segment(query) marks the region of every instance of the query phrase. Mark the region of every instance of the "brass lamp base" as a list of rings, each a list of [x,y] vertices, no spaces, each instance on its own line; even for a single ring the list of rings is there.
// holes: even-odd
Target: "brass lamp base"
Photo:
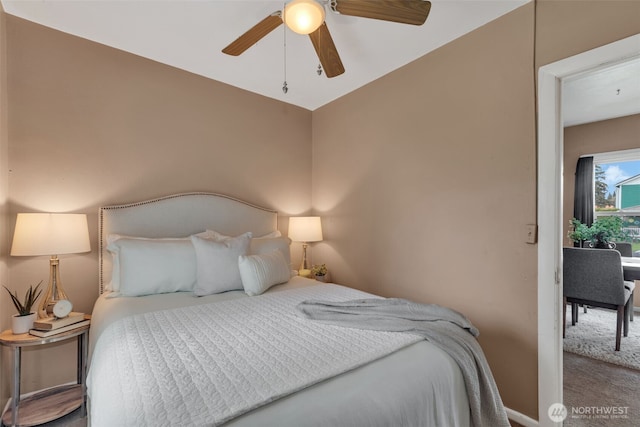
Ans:
[[[57,301],[68,299],[62,287],[59,270],[59,260],[57,255],[52,255],[50,259],[50,273],[48,285],[38,309],[38,318],[44,318],[51,317],[53,312],[53,307]]]
[[[302,255],[302,259],[301,264],[299,270],[308,270],[309,268],[309,266],[307,260],[307,248],[308,244],[307,243],[303,243],[302,246],[303,250]]]

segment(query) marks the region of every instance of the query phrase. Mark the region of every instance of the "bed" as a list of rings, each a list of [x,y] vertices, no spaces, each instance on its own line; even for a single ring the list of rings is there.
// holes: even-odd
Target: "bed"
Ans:
[[[337,327],[304,319],[295,309],[300,302],[311,300],[341,301],[377,297],[349,288],[290,275],[283,279],[283,258],[289,275],[288,240],[277,232],[277,212],[217,194],[187,193],[131,204],[102,207],[99,212],[99,297],[93,310],[88,381],[89,422],[91,426],[197,426],[212,425],[245,426],[471,426],[470,404],[460,366],[443,349],[414,335]],[[240,278],[249,288],[214,292],[197,288],[215,274],[213,290],[227,273],[206,271],[203,255],[219,255],[198,248],[222,250],[239,260]],[[246,255],[236,257],[233,246],[242,235]],[[254,285],[274,280],[269,268],[278,265],[278,284]],[[197,252],[195,261],[184,255],[189,242]],[[177,277],[190,267],[196,270],[189,278]],[[195,285],[174,284],[195,277]]]

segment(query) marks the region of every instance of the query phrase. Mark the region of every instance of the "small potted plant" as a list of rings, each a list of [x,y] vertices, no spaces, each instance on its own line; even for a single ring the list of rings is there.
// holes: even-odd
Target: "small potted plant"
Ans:
[[[628,238],[627,234],[623,229],[623,223],[622,218],[614,216],[607,216],[603,217],[598,217],[591,226],[593,234],[591,242],[591,246],[595,248],[606,248],[615,249],[615,241],[623,241]]]
[[[578,220],[574,218],[570,222],[573,229],[568,232],[568,237],[573,240],[578,246],[585,247],[615,249],[615,241],[623,241],[628,239],[628,233],[623,228],[623,222],[620,217],[612,216],[604,216],[596,219],[590,227],[582,223]]]
[[[20,301],[16,293],[11,292],[5,285],[5,288],[10,295],[14,305],[19,313],[12,316],[12,334],[20,334],[27,333],[33,326],[37,313],[31,309],[42,292],[40,289],[41,281],[36,287],[30,286],[25,295],[24,302]]]
[[[329,280],[328,271],[325,264],[320,264],[322,265],[313,265],[311,271],[311,275],[317,280],[323,282],[328,282]]]
[[[591,229],[587,225],[582,223],[578,220],[576,218],[572,218],[570,222],[571,229],[569,230],[568,235],[569,238],[574,241],[575,245],[579,247],[584,247],[584,243],[591,240],[593,234]]]

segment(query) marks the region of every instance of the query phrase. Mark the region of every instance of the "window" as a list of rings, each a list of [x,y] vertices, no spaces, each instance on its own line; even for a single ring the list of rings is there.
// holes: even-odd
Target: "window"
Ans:
[[[598,154],[594,156],[594,189],[595,217],[606,216],[622,216],[625,230],[634,243],[634,250],[640,249],[640,150],[626,150],[622,152]]]
[[[640,160],[634,160],[632,161],[610,163],[595,163],[594,184],[594,196],[595,206],[597,211],[603,210],[626,209],[637,207],[640,211]]]

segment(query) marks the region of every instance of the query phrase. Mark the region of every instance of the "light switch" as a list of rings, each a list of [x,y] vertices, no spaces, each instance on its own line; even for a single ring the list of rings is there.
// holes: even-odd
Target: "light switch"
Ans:
[[[537,243],[537,225],[535,224],[527,224],[526,227],[526,243],[530,244],[534,244]]]

